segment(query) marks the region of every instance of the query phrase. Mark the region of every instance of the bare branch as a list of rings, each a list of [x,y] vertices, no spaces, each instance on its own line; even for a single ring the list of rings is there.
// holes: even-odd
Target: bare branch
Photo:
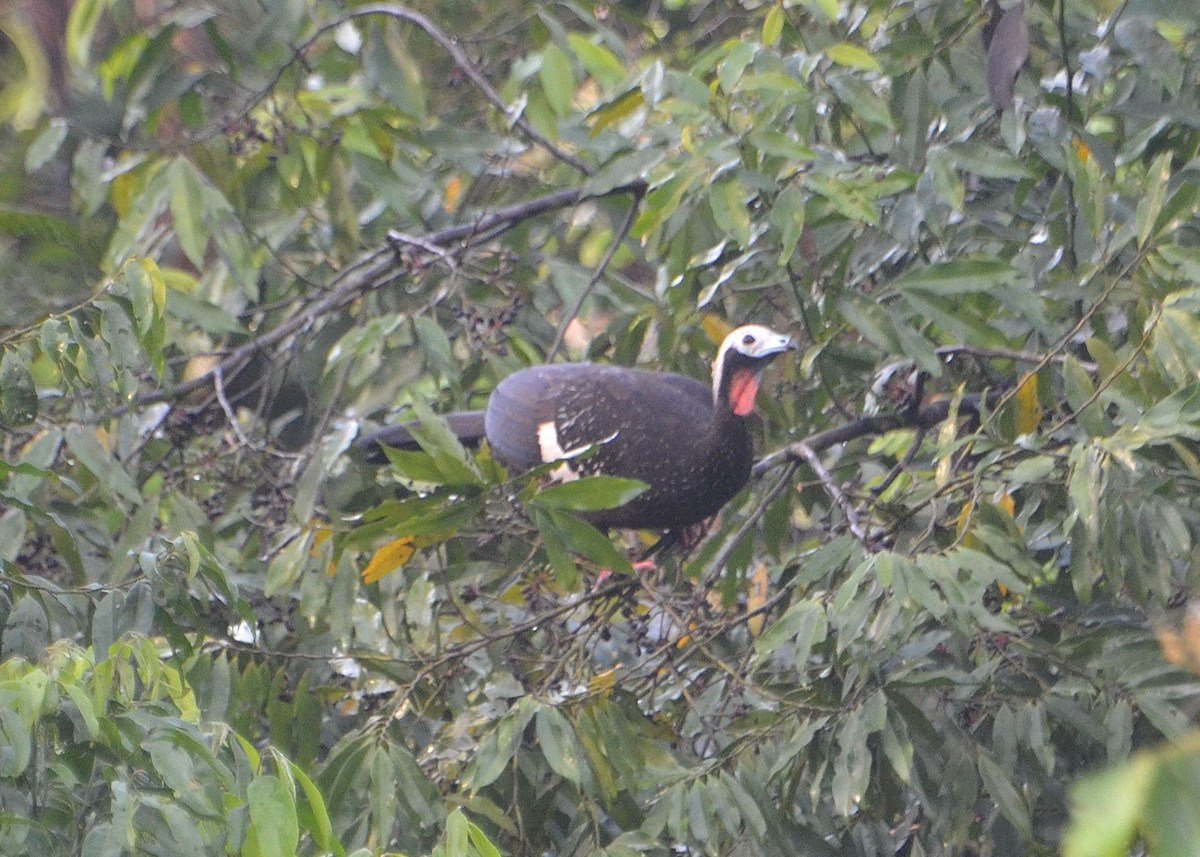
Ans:
[[[927,430],[945,420],[950,415],[951,399],[934,402],[904,414],[885,414],[858,418],[848,423],[790,444],[765,456],[755,463],[752,473],[754,477],[760,477],[772,469],[792,461],[808,459],[805,449],[815,453],[858,438],[880,435],[901,428]],[[982,406],[992,408],[1006,393],[999,389],[982,394],[965,395],[958,406],[960,413],[978,414]]]
[[[809,465],[834,501],[841,509],[846,518],[849,529],[865,546],[869,540],[856,510],[846,497],[815,451],[807,444],[802,441],[792,445]]]
[[[322,296],[287,320],[233,350],[208,372],[166,390],[148,391],[136,397],[133,402],[114,408],[104,418],[120,416],[132,408],[160,401],[177,400],[211,383],[216,371],[228,374],[258,353],[272,349],[311,329],[324,317],[340,310],[364,294],[387,285],[399,276],[394,247],[379,247],[364,253],[330,281]],[[423,235],[389,235],[389,240],[421,247],[433,255],[441,256],[432,249],[457,241],[463,242],[462,248],[475,246],[481,233],[487,231],[487,240],[529,218],[572,206],[587,197],[579,187],[555,192],[496,210],[471,223],[446,228]],[[607,190],[596,198],[626,193],[644,194],[645,184],[639,181]]]
[[[620,228],[614,236],[602,259],[586,285],[582,290],[568,312],[564,314],[559,324],[554,341],[546,356],[546,362],[552,362],[562,344],[567,329],[571,322],[578,314],[588,296],[599,282],[615,254],[630,232],[635,222],[645,190],[645,185],[633,188],[634,199]]]
[[[461,48],[457,40],[451,37],[424,15],[407,7],[391,4],[369,4],[354,8],[347,13],[345,19],[376,15],[384,15],[400,19],[413,24],[421,29],[450,55],[460,70],[468,77],[490,102],[506,115],[514,127],[520,129],[523,134],[558,160],[574,168],[586,176],[592,176],[595,171],[593,167],[581,159],[557,146],[547,139],[519,112],[506,102]]]

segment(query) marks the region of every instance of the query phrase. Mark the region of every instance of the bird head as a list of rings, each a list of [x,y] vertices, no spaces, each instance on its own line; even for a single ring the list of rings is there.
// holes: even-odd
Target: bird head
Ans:
[[[797,347],[791,338],[761,325],[750,324],[737,327],[726,336],[719,349],[713,364],[714,402],[726,401],[736,415],[745,416],[752,411],[764,368],[779,354]]]

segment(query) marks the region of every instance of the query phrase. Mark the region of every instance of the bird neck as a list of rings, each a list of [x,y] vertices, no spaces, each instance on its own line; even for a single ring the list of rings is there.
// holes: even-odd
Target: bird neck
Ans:
[[[742,419],[753,411],[760,382],[761,371],[744,365],[737,365],[738,361],[726,359],[724,364],[716,367],[714,381],[714,420],[722,419],[724,414]]]

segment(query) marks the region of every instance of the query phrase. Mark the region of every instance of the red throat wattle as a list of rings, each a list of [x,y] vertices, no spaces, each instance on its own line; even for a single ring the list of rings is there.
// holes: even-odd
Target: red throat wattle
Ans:
[[[759,387],[759,382],[756,374],[747,370],[737,370],[731,379],[729,395],[731,408],[736,415],[745,416],[752,412]]]

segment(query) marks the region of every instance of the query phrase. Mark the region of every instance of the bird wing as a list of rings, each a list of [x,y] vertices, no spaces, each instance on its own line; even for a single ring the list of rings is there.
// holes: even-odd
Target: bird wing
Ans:
[[[711,416],[712,402],[710,387],[694,379],[675,374],[591,364],[558,364],[533,367],[514,373],[499,384],[490,398],[485,420],[487,438],[498,458],[514,468],[529,469],[557,456],[545,457],[546,425],[552,426],[556,446],[566,453],[596,443],[614,442],[626,451],[617,458],[623,462],[637,445],[648,455],[658,455],[673,444],[685,443],[704,428]],[[595,458],[609,457],[598,451]]]

